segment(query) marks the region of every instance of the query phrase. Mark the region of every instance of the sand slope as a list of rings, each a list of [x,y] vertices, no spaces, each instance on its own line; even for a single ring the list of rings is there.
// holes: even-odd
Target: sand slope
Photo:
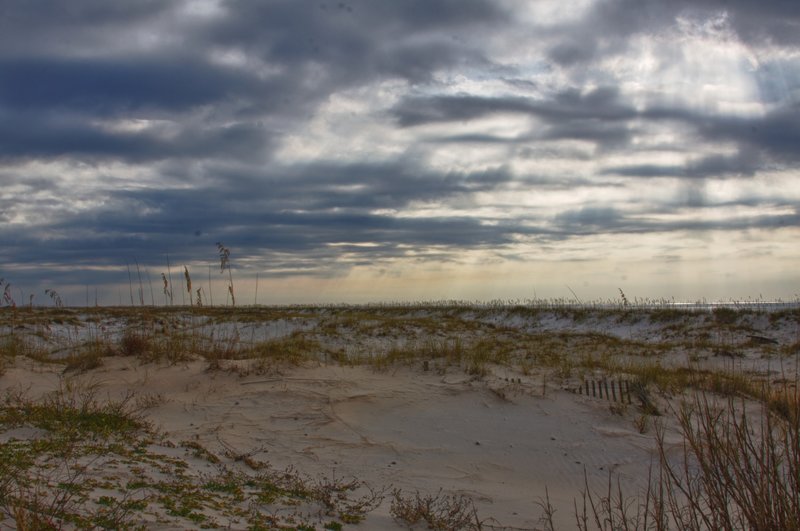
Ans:
[[[475,379],[456,369],[442,374],[410,368],[379,371],[369,368],[319,364],[284,369],[280,375],[242,375],[226,371],[206,372],[207,363],[198,361],[175,365],[141,364],[135,359],[107,358],[101,368],[72,378],[98,388],[98,394],[116,398],[132,390],[141,395],[161,395],[165,403],[148,410],[147,415],[172,441],[195,440],[219,456],[227,453],[246,454],[280,468],[291,465],[309,475],[354,476],[376,487],[385,486],[434,494],[438,492],[465,494],[474,499],[482,517],[492,517],[505,526],[535,528],[542,510],[538,506],[547,488],[556,512],[556,522],[566,529],[574,526],[573,501],[584,486],[584,469],[593,487],[602,488],[611,471],[632,491],[643,486],[653,444],[651,436],[637,434],[629,417],[612,414],[607,401],[580,396],[531,379],[509,382],[501,378]],[[11,369],[3,379],[3,385],[29,386],[33,394],[57,387],[60,376],[31,366]],[[364,522],[364,528],[398,528],[389,518],[387,501]]]

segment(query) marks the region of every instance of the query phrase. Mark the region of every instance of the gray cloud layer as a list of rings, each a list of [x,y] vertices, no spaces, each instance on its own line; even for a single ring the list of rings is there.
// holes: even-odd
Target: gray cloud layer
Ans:
[[[773,197],[741,199],[741,204],[783,208],[782,213],[726,222],[656,221],[645,215],[665,205],[566,205],[557,214],[473,215],[464,212],[492,194],[583,183],[589,186],[625,186],[612,180],[752,178],[765,170],[797,168],[800,139],[800,67],[795,59],[768,55],[774,48],[798,54],[800,6],[796,1],[598,1],[576,20],[523,22],[516,11],[525,6],[488,0],[345,1],[230,0],[204,11],[197,2],[75,1],[5,1],[0,10],[0,175],[7,190],[0,196],[0,234],[8,251],[1,262],[29,282],[55,264],[117,265],[136,260],[155,267],[168,252],[178,261],[203,260],[219,239],[270,268],[325,276],[338,268],[320,265],[370,263],[406,256],[408,248],[436,249],[440,260],[467,248],[503,251],[519,241],[558,241],[581,235],[770,227],[798,225],[797,204],[776,205]],[[629,54],[633,37],[663,34],[685,17],[710,31],[723,26],[763,57],[757,81],[770,108],[764,113],[746,115],[698,108],[657,97],[636,101],[604,61]],[[366,102],[383,82],[402,87],[359,118],[403,136],[405,144],[383,159],[353,155],[347,138],[328,139],[340,143],[342,159],[283,160],[280,154],[291,135],[303,136],[335,95],[363,89]],[[589,146],[583,160],[597,157],[597,168],[546,178],[493,161],[467,170],[433,165],[431,150],[452,148],[469,152],[476,146],[506,150],[510,158],[549,149],[560,160],[573,160],[570,142]],[[711,147],[674,162],[623,160],[621,155],[643,151],[635,139],[647,136],[652,128],[678,128],[686,134],[685,148]],[[536,68],[551,80],[543,84],[511,54],[503,33],[529,36],[524,46],[536,49]],[[450,80],[462,73],[477,80],[505,80],[506,89],[490,91],[447,90]],[[509,135],[467,129],[473,123],[500,117],[523,122],[526,130]],[[459,210],[403,216],[402,211],[436,205]],[[699,211],[721,206],[705,199],[685,203]],[[80,284],[87,280],[78,266],[63,279]]]

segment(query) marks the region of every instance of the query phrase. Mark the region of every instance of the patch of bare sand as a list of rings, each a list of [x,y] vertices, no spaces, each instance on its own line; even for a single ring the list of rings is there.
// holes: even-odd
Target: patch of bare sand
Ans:
[[[604,489],[610,472],[619,477],[629,495],[645,485],[653,444],[652,437],[637,434],[629,417],[612,414],[608,402],[576,395],[550,387],[543,396],[542,382],[522,381],[501,393],[493,392],[485,379],[479,381],[454,370],[443,375],[405,367],[381,373],[367,367],[321,366],[290,368],[278,376],[243,376],[227,371],[206,372],[204,361],[170,366],[143,365],[129,358],[107,358],[101,368],[75,378],[97,387],[98,395],[116,398],[132,390],[141,395],[162,395],[164,402],[146,411],[149,417],[172,441],[197,441],[215,453],[247,454],[279,469],[290,465],[310,476],[356,477],[375,487],[390,486],[412,492],[465,494],[475,500],[481,517],[492,517],[505,526],[535,529],[542,510],[537,504],[548,489],[557,528],[575,527],[573,503],[584,487],[584,469],[593,488]],[[35,372],[34,366],[10,369],[3,384],[30,385],[37,393],[58,385],[58,377]],[[388,498],[362,525],[367,529],[397,528],[389,516]]]

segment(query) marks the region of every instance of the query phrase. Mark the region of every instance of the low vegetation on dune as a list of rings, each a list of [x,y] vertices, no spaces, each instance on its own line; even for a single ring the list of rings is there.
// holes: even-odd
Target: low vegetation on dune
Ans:
[[[144,410],[159,403],[162,398],[130,395],[121,400],[98,401],[93,388],[66,387],[36,400],[19,393],[7,393],[0,407],[3,440],[0,449],[0,525],[12,521],[17,529],[106,528],[146,528],[149,524],[168,523],[191,527],[212,528],[231,526],[252,529],[311,529],[320,524],[326,529],[339,529],[345,523],[357,523],[385,497],[385,490],[370,489],[354,478],[309,478],[294,470],[273,470],[268,464],[240,455],[215,455],[195,441],[169,441],[144,420]]]
[[[201,360],[209,371],[279,375],[301,365],[334,364],[386,371],[402,367],[416,371],[458,372],[503,396],[502,382],[525,382],[530,393],[569,391],[587,396],[596,382],[626,382],[627,400],[616,400],[608,406],[652,438],[657,456],[646,493],[626,492],[610,477],[606,492],[576,492],[575,523],[581,529],[798,529],[796,514],[800,514],[800,397],[797,384],[800,349],[800,309],[793,307],[771,311],[752,307],[701,309],[660,306],[545,304],[429,304],[364,306],[216,307],[204,304],[201,293],[191,306],[83,308],[0,307],[0,380],[13,378],[15,367],[27,364],[57,373],[62,385],[57,392],[35,397],[8,384],[0,408],[0,523],[21,529],[146,527],[160,522],[189,527],[233,526],[254,529],[337,529],[357,523],[385,501],[399,526],[423,525],[433,529],[494,529],[499,522],[481,518],[468,498],[444,492],[427,494],[366,485],[355,478],[310,478],[295,470],[277,470],[244,454],[215,455],[195,441],[173,441],[147,423],[147,409],[158,405],[163,397],[129,395],[117,400],[100,397],[95,388],[75,386],[72,377],[95,370],[117,356],[154,368]],[[541,513],[541,528],[552,528],[552,508],[546,495],[530,512]],[[669,418],[685,443],[678,454],[664,441]],[[226,248],[219,246],[223,272],[228,267],[229,297],[235,299]]]

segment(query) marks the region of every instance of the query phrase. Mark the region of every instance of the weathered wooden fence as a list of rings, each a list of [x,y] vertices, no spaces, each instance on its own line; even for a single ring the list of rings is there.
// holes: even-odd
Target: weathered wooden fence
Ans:
[[[631,394],[633,385],[627,380],[621,380],[607,379],[593,380],[585,380],[574,392],[578,394],[606,399],[611,401],[631,404]]]

